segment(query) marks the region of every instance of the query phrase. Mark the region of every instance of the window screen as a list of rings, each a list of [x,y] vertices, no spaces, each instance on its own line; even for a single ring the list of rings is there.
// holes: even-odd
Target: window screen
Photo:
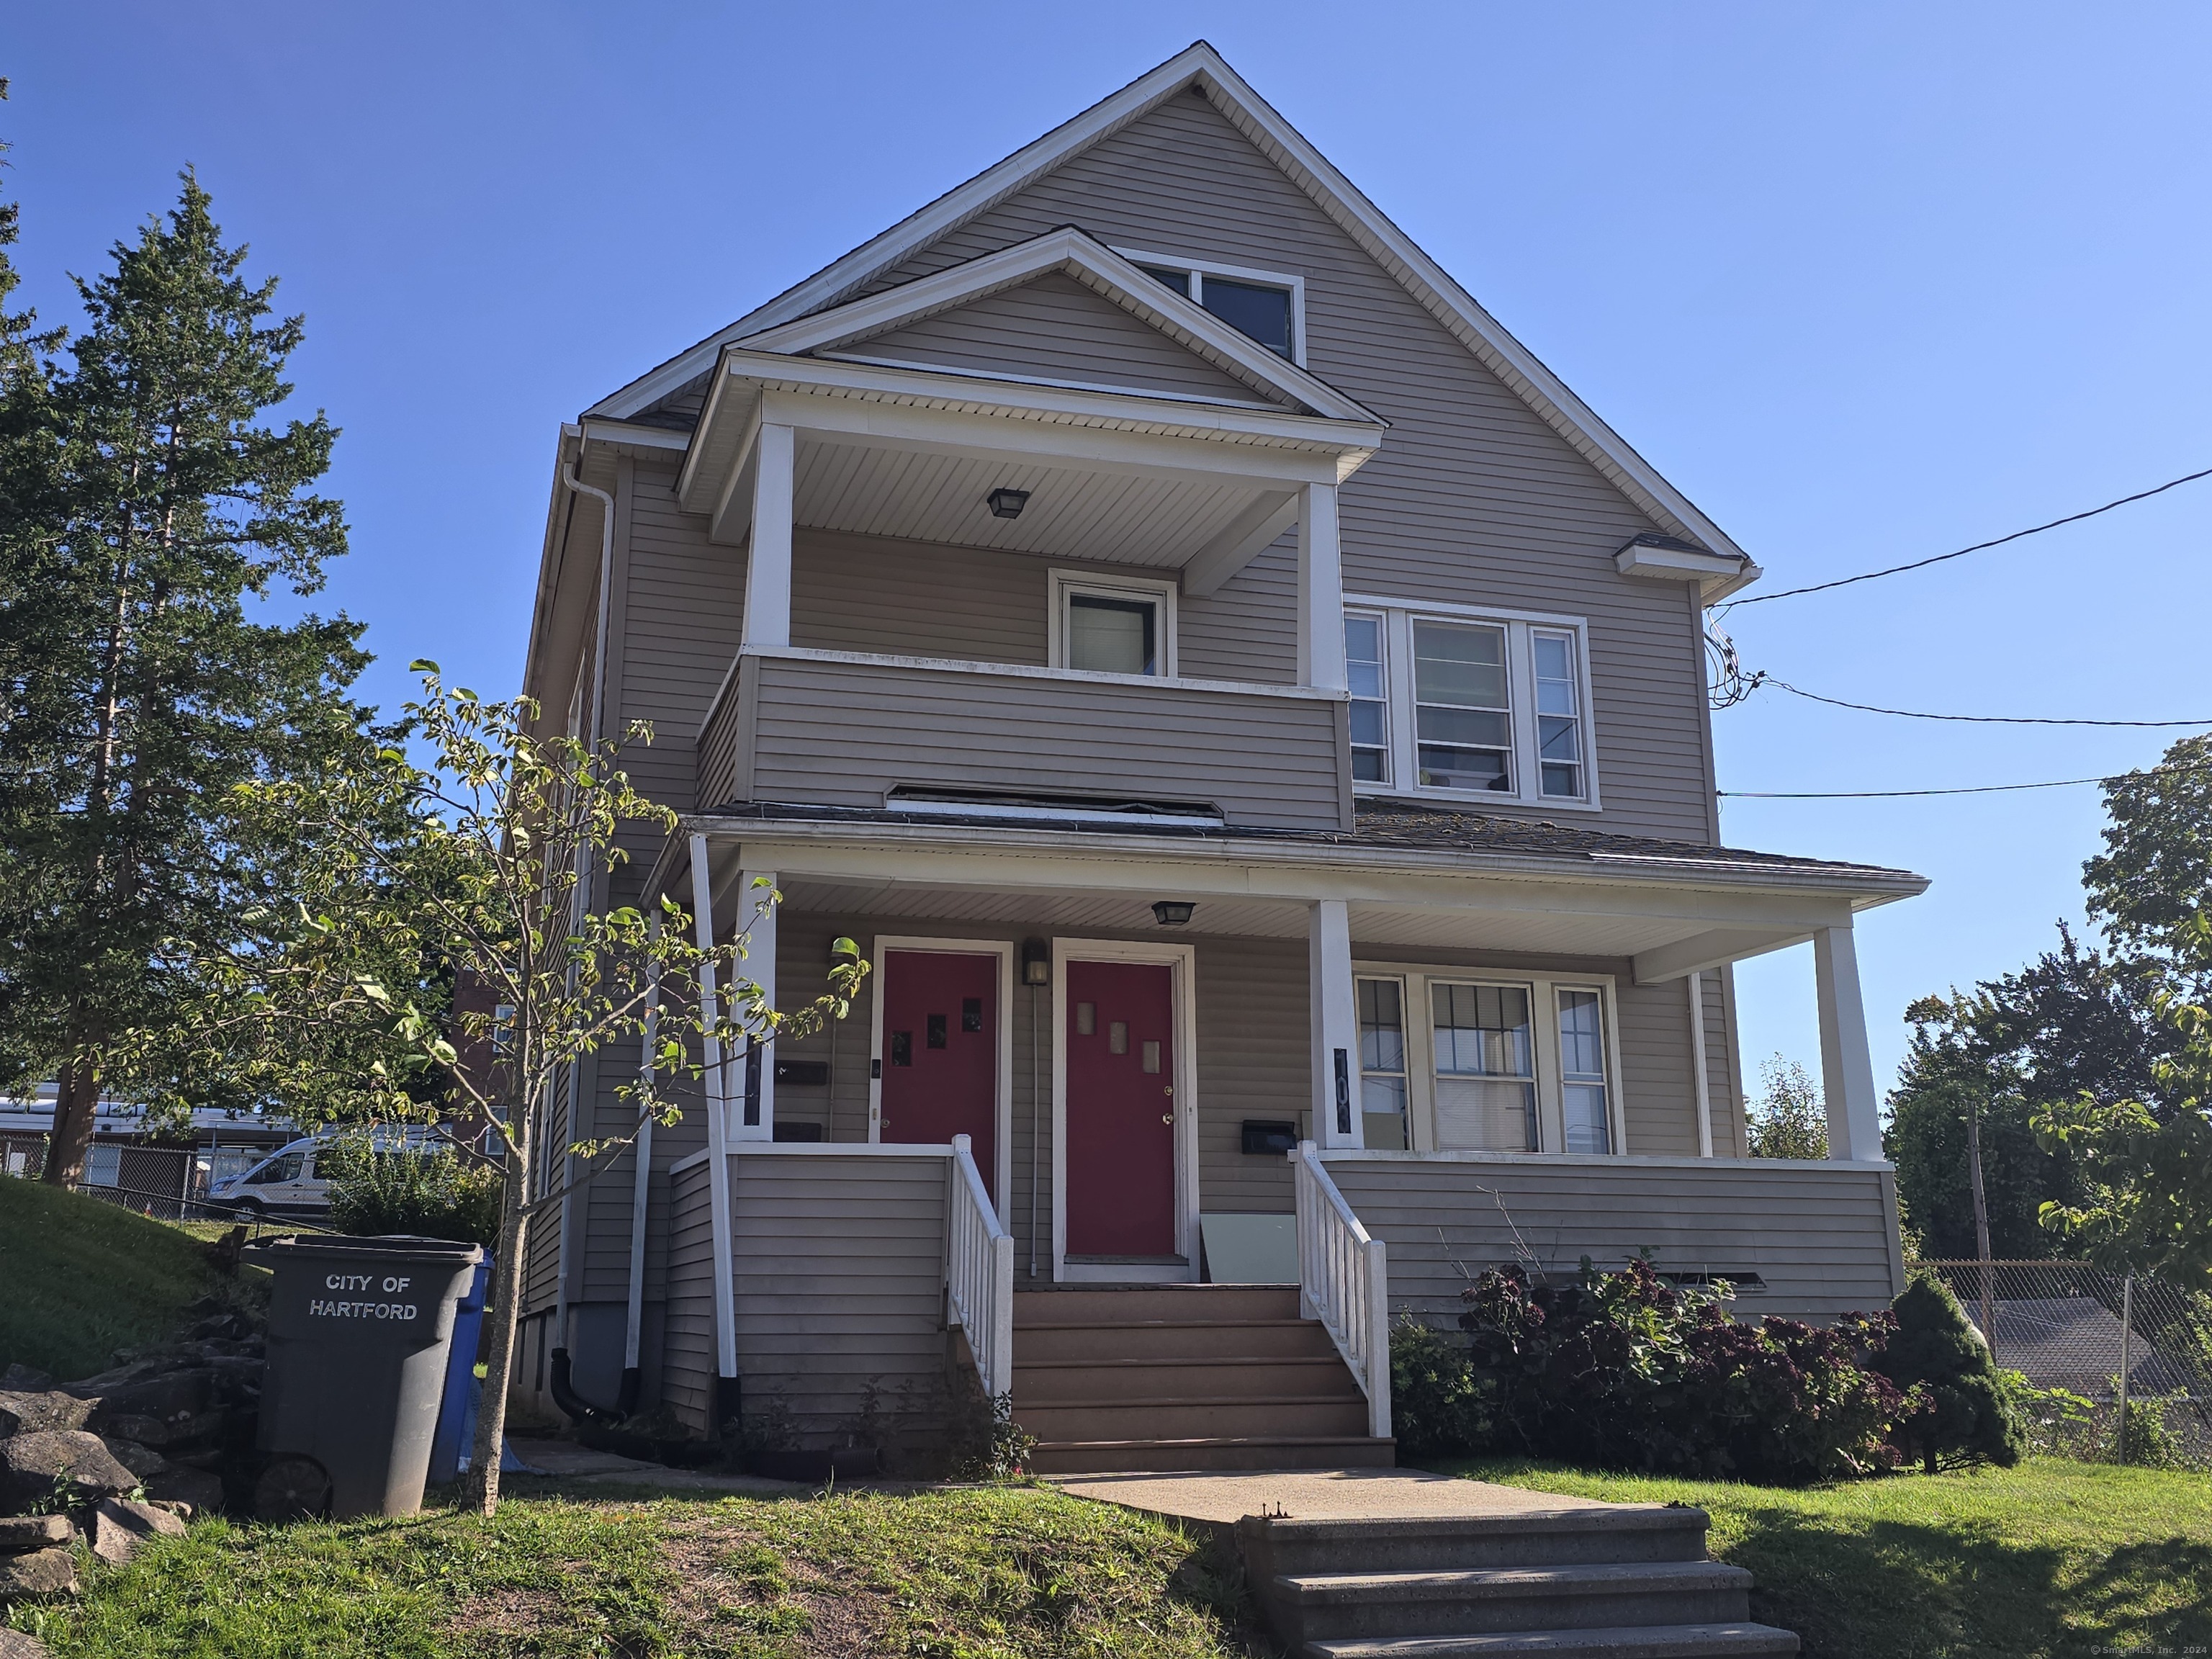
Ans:
[[[1069,595],[1066,623],[1067,665],[1073,669],[1144,675],[1156,674],[1158,605],[1152,601],[1112,598],[1078,592]]]
[[[1287,290],[1237,282],[1209,275],[1202,279],[1201,302],[1204,308],[1283,357],[1292,357],[1291,295]]]
[[[1526,987],[1431,984],[1435,1046],[1435,1112],[1438,1145],[1441,1148],[1520,1152],[1536,1149],[1535,1095],[1529,990]]]

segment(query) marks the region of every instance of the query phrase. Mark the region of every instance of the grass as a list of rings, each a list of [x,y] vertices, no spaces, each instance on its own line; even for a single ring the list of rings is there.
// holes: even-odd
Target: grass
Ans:
[[[214,1285],[197,1242],[175,1228],[99,1200],[25,1179],[0,1180],[0,1368],[19,1362],[68,1380],[106,1369],[116,1347],[145,1346],[171,1334],[185,1318],[186,1306]]]
[[[2200,1474],[2033,1459],[2014,1469],[1891,1477],[1823,1488],[1792,1489],[1596,1474],[1520,1461],[1493,1461],[1449,1468],[1501,1484],[1618,1501],[1684,1502],[1708,1511],[1713,1553],[1754,1574],[1753,1618],[1798,1632],[1808,1659],[2043,1659],[2101,1653],[2212,1652],[2212,1480]]]
[[[619,1656],[621,1659],[811,1659],[860,1653],[947,1659],[1224,1659],[1248,1652],[1237,1626],[1239,1577],[1210,1547],[1145,1518],[1037,1488],[973,1488],[780,1500],[581,1499],[552,1488],[506,1502],[490,1526],[447,1510],[413,1519],[274,1528],[211,1521],[146,1550],[125,1569],[95,1575],[78,1607],[16,1612],[64,1659],[504,1659],[505,1656]]]

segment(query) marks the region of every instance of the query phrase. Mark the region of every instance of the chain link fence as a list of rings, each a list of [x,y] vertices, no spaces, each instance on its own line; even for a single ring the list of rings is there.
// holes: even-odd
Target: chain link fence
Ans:
[[[2212,1297],[2161,1279],[2113,1272],[2080,1261],[1948,1260],[1920,1262],[1949,1287],[1986,1340],[1999,1367],[2020,1372],[2045,1396],[2038,1406],[2039,1438],[2049,1450],[2093,1457],[2212,1467]]]

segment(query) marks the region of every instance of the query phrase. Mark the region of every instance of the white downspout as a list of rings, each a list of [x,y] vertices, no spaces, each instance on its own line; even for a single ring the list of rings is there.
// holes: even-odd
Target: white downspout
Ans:
[[[591,698],[583,740],[595,752],[599,742],[602,720],[605,659],[611,622],[611,589],[615,501],[612,495],[580,481],[573,461],[562,464],[562,482],[573,492],[595,496],[602,505],[602,531]],[[555,1346],[566,1350],[569,1336],[569,1264],[572,1249],[574,1194],[563,1198],[558,1233]],[[592,862],[588,848],[580,841],[576,855],[576,884],[572,902],[572,923],[578,927],[591,900]],[[572,1059],[568,1082],[568,1127],[571,1140],[574,1139],[580,1096],[580,1064]],[[564,1185],[572,1175],[571,1161],[564,1152],[560,1159],[561,1180]]]
[[[719,1434],[734,1403],[738,1376],[734,1318],[733,1225],[731,1207],[729,1144],[725,1060],[720,1038],[709,1035],[702,1042],[708,1113],[707,1138],[711,1176],[709,1188],[718,1381],[711,1431]],[[699,970],[700,1017],[709,1031],[720,1022],[720,995],[711,954],[714,949],[712,888],[707,836],[695,833],[689,838],[697,947],[709,957]]]

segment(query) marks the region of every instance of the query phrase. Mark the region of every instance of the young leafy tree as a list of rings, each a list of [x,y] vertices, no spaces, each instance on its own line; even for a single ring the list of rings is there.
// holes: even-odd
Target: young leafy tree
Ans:
[[[251,600],[313,592],[347,538],[340,507],[310,489],[327,468],[336,431],[325,418],[268,420],[293,392],[282,370],[303,334],[300,319],[272,317],[273,283],[244,277],[245,248],[225,246],[205,191],[188,172],[175,210],[113,249],[113,269],[78,286],[89,320],[51,379],[9,480],[10,516],[0,544],[0,1052],[17,1077],[58,1069],[59,1093],[47,1180],[78,1179],[102,1087],[142,1088],[119,1055],[194,992],[179,973],[230,935],[253,877],[233,815],[236,785],[291,771],[354,720],[343,691],[365,663],[355,623],[310,615],[286,624],[259,619]],[[26,388],[10,424],[28,419]]]
[[[2212,995],[2212,918],[2206,915],[2207,896],[2212,896],[2212,735],[2181,739],[2167,748],[2157,768],[2130,774],[2104,786],[2108,825],[2103,832],[2105,851],[2083,866],[2087,906],[2118,948],[2158,961],[2201,1002]]]
[[[1755,1158],[1820,1160],[1829,1156],[1825,1106],[1817,1086],[1802,1064],[1789,1060],[1778,1053],[1761,1064],[1762,1096],[1750,1109],[1747,1128],[1750,1155]]]
[[[447,690],[427,662],[423,697],[407,705],[410,735],[431,763],[419,767],[401,746],[362,737],[310,779],[268,779],[240,791],[263,824],[297,833],[305,852],[289,870],[289,890],[248,914],[251,940],[193,961],[192,979],[205,990],[190,1012],[195,1066],[307,1103],[324,1119],[431,1121],[457,1115],[485,1133],[454,1136],[458,1150],[483,1158],[501,1176],[497,1254],[471,1479],[483,1514],[494,1513],[524,1267],[532,1224],[612,1164],[645,1122],[674,1123],[682,1111],[671,1084],[702,1076],[708,1043],[729,1057],[750,1039],[800,1034],[845,1012],[866,967],[850,939],[836,941],[828,993],[797,1011],[775,1011],[742,969],[746,939],[701,950],[685,911],[668,899],[650,909],[601,902],[602,875],[624,862],[623,832],[673,830],[677,815],[637,793],[614,764],[616,747],[536,734],[537,708],[527,699],[486,703],[465,690]],[[612,1047],[622,1057],[617,1123],[576,1136],[562,1111],[570,1070]],[[491,997],[452,1016],[422,994],[421,963],[437,960]],[[452,1078],[458,1096],[449,1107],[427,1103],[408,1079],[426,1067]],[[496,1045],[497,1066],[458,1066],[455,1037]],[[650,742],[650,728],[633,725],[625,741]],[[650,1031],[652,1066],[637,1066]]]

